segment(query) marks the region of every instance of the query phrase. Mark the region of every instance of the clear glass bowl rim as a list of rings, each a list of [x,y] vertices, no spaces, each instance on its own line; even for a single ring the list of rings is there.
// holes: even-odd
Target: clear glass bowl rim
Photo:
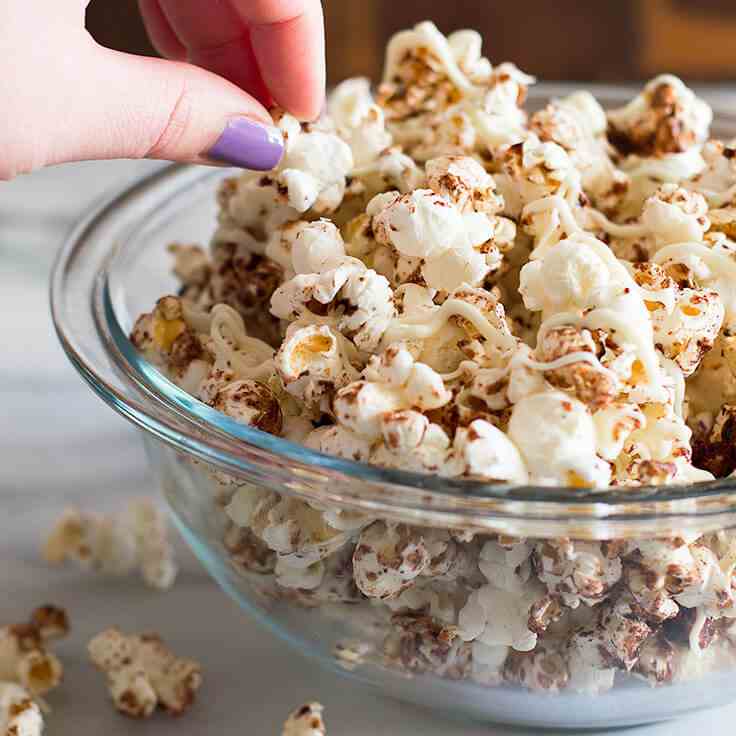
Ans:
[[[213,170],[201,167],[174,165],[155,170],[94,207],[74,228],[59,253],[52,274],[50,294],[53,321],[63,349],[79,373],[104,401],[139,427],[182,452],[212,464],[247,482],[255,478],[276,490],[285,490],[320,503],[334,503],[380,515],[450,528],[489,529],[528,536],[558,534],[600,538],[662,532],[681,528],[714,529],[736,522],[736,479],[722,479],[707,483],[598,492],[585,489],[519,486],[452,479],[378,467],[329,456],[240,424],[186,394],[139,356],[117,319],[110,284],[117,256],[126,243],[124,237],[106,245],[94,241],[125,207],[136,209],[166,190],[214,178]],[[531,90],[530,101],[537,104],[580,88],[590,89],[607,106],[624,102],[633,94],[630,87],[602,85],[539,84]],[[726,126],[736,137],[736,116],[714,103],[715,128]]]

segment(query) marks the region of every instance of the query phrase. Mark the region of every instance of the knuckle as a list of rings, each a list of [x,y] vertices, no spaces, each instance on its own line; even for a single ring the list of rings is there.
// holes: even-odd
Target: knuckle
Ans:
[[[147,148],[144,157],[149,158],[168,158],[174,156],[179,149],[188,129],[192,116],[192,101],[188,87],[184,83],[169,107],[169,112],[159,129],[154,143]]]

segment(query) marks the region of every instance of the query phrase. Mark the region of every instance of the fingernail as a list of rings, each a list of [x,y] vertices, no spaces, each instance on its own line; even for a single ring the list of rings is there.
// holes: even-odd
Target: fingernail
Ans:
[[[283,153],[284,147],[282,134],[278,128],[258,123],[245,117],[232,118],[221,136],[206,156],[211,159],[244,168],[264,171],[274,168],[278,163]]]

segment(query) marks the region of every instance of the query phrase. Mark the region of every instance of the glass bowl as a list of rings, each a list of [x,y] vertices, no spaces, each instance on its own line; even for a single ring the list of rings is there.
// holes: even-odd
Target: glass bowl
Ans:
[[[715,622],[682,605],[676,618],[641,631],[642,614],[612,608],[608,600],[625,600],[635,568],[653,561],[640,551],[653,540],[708,535],[726,546],[736,522],[736,481],[729,479],[687,487],[643,488],[600,494],[582,490],[490,485],[378,468],[324,455],[237,423],[182,391],[140,357],[127,338],[136,317],[177,286],[165,246],[172,241],[206,243],[214,227],[216,186],[228,170],[173,166],[152,174],[98,207],[79,224],[60,253],[53,276],[51,299],[56,330],[68,357],[92,389],[114,409],[138,426],[178,528],[213,577],[252,617],[315,660],[396,697],[471,719],[539,727],[606,727],[651,722],[736,699],[729,684],[736,659],[725,618]],[[506,655],[506,628],[532,614],[521,591],[509,597],[493,593],[485,605],[484,645],[467,644],[455,625],[459,606],[484,581],[477,570],[482,547],[482,560],[538,588],[537,576],[558,577],[554,595],[534,609],[535,627],[546,627],[564,597],[564,615],[533,653]],[[373,574],[364,559],[372,554],[385,569],[415,583],[400,600],[368,598],[357,590],[353,577],[359,555],[364,576]],[[593,617],[604,618],[609,622],[605,642],[597,632],[590,645],[601,674],[581,680],[569,656],[571,630],[581,637]],[[282,573],[277,584],[273,566],[282,562],[263,543],[270,529],[272,544],[291,565],[307,565],[317,589],[293,588]],[[671,598],[684,583],[668,569],[649,586]],[[632,94],[628,89],[591,88],[606,108],[619,105]],[[736,137],[736,117],[716,109],[715,136]],[[532,109],[573,88],[550,86],[536,89],[530,99]],[[250,507],[250,526],[235,526],[225,508],[233,503]],[[401,539],[382,556],[370,544],[390,535]],[[602,593],[588,587],[609,574]],[[626,554],[624,572],[617,570],[616,556]],[[595,687],[614,681],[612,689],[594,694]],[[632,648],[645,638],[637,664]],[[272,542],[279,529],[287,538]]]

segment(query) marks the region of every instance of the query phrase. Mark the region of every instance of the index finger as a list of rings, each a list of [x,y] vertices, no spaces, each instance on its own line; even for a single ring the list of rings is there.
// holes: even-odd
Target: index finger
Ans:
[[[321,3],[317,0],[232,0],[233,6],[249,29],[251,42],[262,77],[275,101],[298,117],[307,120],[312,120],[320,114],[324,100],[325,82],[324,24]]]

